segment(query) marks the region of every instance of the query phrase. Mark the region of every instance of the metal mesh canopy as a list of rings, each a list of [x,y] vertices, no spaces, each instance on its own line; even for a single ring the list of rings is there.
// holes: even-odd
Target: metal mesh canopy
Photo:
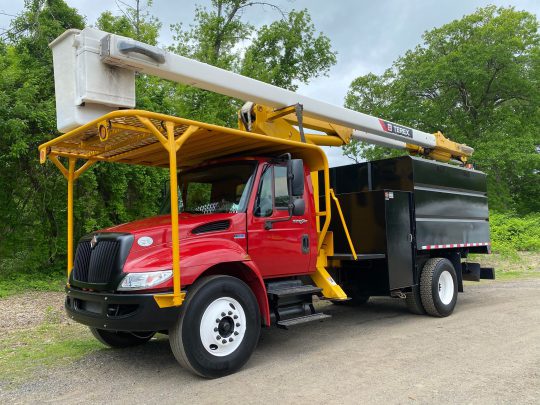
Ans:
[[[177,160],[177,167],[192,166],[209,160],[232,156],[275,156],[287,152],[298,158],[302,158],[310,166],[311,170],[322,170],[326,164],[326,157],[323,151],[316,145],[267,136],[209,124],[156,113],[138,110],[124,110],[113,112],[39,146],[42,163],[49,156],[57,156],[94,161],[102,161],[161,167],[169,167],[169,155],[164,145],[167,139],[167,125],[173,126],[175,140],[178,145]]]

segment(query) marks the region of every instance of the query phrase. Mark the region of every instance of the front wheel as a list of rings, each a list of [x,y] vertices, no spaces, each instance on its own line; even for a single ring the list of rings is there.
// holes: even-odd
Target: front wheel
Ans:
[[[112,348],[123,348],[141,345],[149,341],[155,334],[155,332],[131,332],[111,331],[100,329],[90,327],[90,330],[96,339],[103,344]]]
[[[420,279],[420,295],[422,304],[426,312],[432,316],[441,317],[446,317],[452,313],[456,305],[458,292],[456,272],[452,264],[448,259],[442,258],[432,258],[427,261],[423,267]]]
[[[183,304],[180,316],[176,324],[169,332],[169,340],[174,356],[181,365],[195,373],[207,378],[215,378],[230,374],[241,368],[250,358],[257,344],[260,331],[260,314],[256,298],[250,288],[242,281],[236,278],[228,276],[210,276],[202,279],[195,283],[188,293],[187,297]]]

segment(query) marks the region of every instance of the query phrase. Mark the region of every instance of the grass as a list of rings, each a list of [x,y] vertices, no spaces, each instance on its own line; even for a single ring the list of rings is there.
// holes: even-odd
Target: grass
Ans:
[[[34,272],[23,273],[19,272],[17,273],[13,272],[6,274],[0,273],[0,298],[5,298],[9,296],[29,291],[61,291],[65,285],[66,281],[66,277],[65,273],[56,272],[50,274],[46,274]]]
[[[49,306],[45,321],[36,327],[5,333],[0,336],[0,381],[15,383],[30,376],[36,371],[45,367],[65,365],[85,356],[89,353],[104,348],[101,344],[95,340],[86,327],[76,324],[63,322],[63,314],[58,310],[54,311]]]
[[[484,267],[494,267],[496,272],[496,279],[502,281],[507,280],[528,278],[535,277],[540,277],[540,252],[517,252],[516,255],[495,254],[487,255],[470,255],[469,260],[472,262],[479,262]]]
[[[90,334],[85,327],[83,332],[88,337],[84,337],[81,330],[73,325],[58,325],[44,324],[32,330],[27,330],[10,335],[8,339],[2,339],[2,349],[0,349],[0,380],[16,381],[23,376],[27,376],[37,369],[42,367],[66,364],[84,356],[93,351],[103,347]]]

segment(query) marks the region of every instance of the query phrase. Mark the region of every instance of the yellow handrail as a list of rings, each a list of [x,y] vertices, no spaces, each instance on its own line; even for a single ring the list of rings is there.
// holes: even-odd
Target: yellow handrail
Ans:
[[[345,232],[354,260],[357,260],[357,255],[348,230],[341,208],[339,201],[335,195],[334,190],[330,188],[330,194],[335,203]]]

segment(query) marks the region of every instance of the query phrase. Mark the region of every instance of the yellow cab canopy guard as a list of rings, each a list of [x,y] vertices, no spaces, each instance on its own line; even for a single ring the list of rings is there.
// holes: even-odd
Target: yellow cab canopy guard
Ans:
[[[322,288],[325,296],[342,299],[347,297],[340,288],[327,281],[324,247],[330,250],[332,246],[326,247],[325,238],[330,221],[330,198],[328,162],[324,151],[316,145],[218,126],[162,114],[139,110],[122,110],[112,112],[39,146],[40,162],[45,163],[47,159],[53,162],[67,179],[67,226],[67,266],[68,278],[73,266],[73,185],[75,180],[93,164],[99,161],[169,168],[171,189],[171,220],[173,264],[173,294],[156,294],[155,298],[160,307],[176,306],[181,305],[185,295],[181,290],[180,279],[180,254],[179,250],[177,172],[179,168],[193,166],[209,160],[232,156],[274,156],[289,152],[295,158],[303,159],[312,172],[323,171],[325,180],[324,189],[326,212],[319,212],[316,198],[317,218],[325,216],[323,227],[317,220],[319,236],[318,245],[319,257],[316,274],[311,277]],[[318,192],[317,175],[313,176],[316,197]],[[66,166],[59,158],[63,158],[67,162]]]

